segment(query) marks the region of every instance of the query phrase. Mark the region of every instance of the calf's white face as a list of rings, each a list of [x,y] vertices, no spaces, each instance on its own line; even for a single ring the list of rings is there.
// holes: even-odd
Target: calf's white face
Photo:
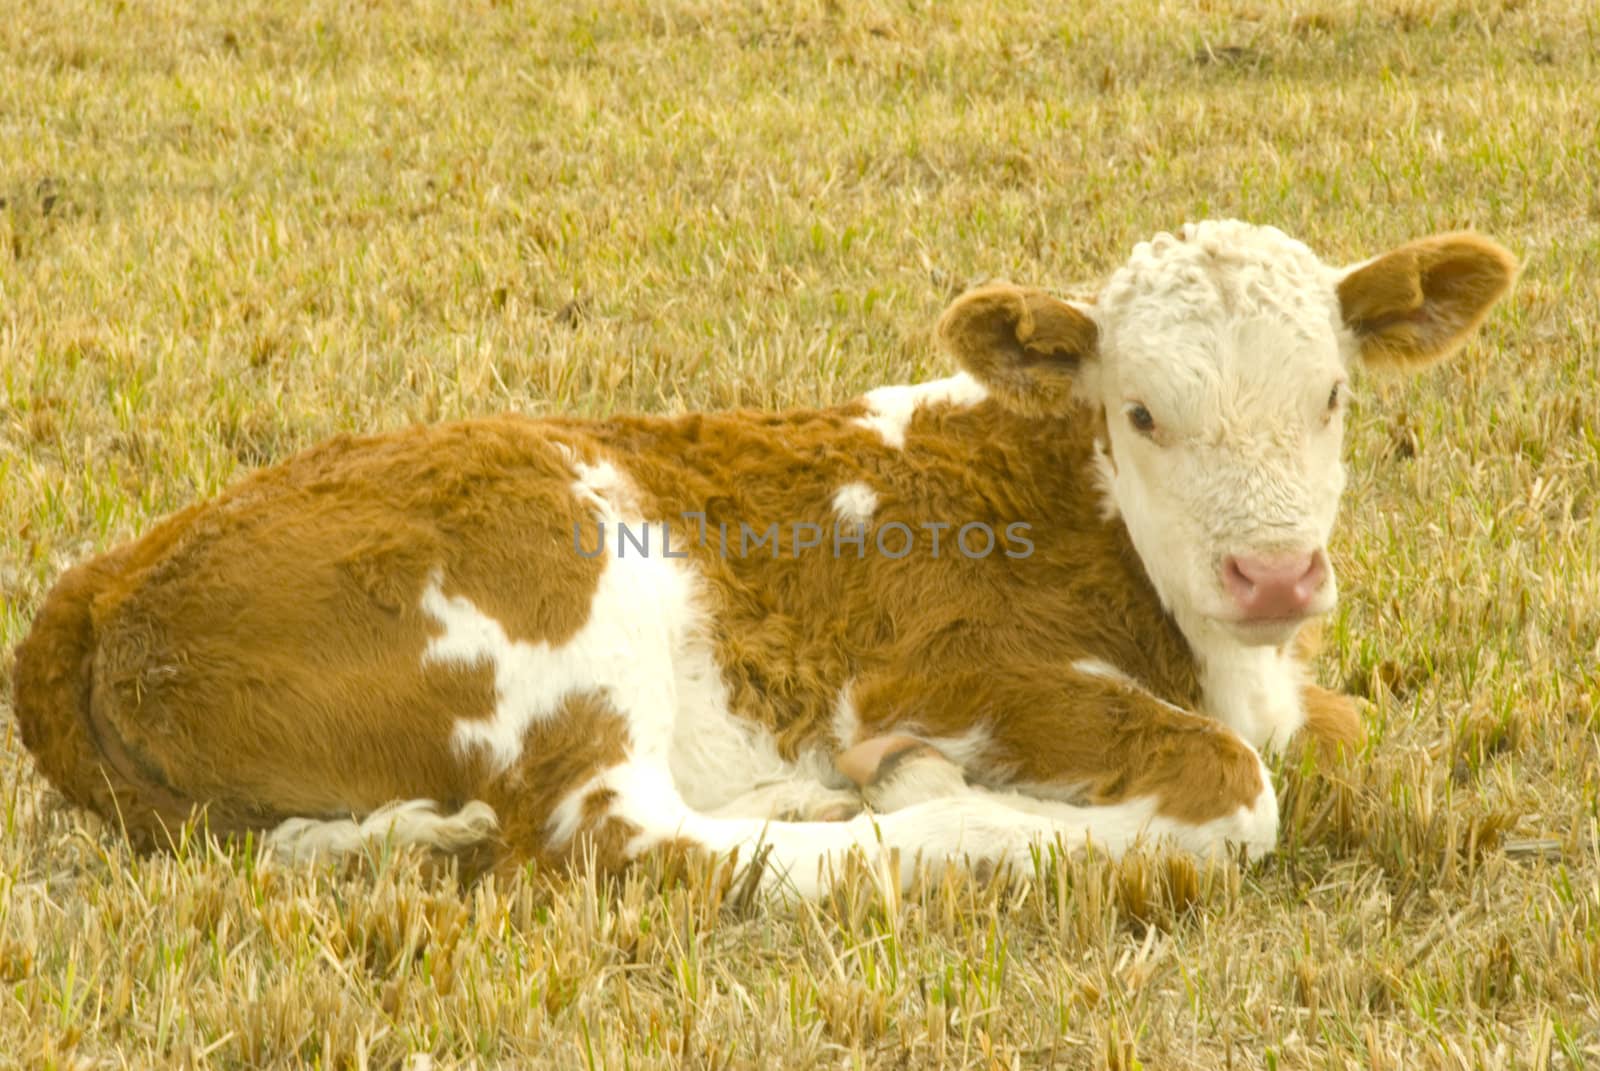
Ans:
[[[1336,584],[1325,552],[1345,480],[1340,452],[1352,340],[1340,317],[1335,277],[1305,246],[1272,229],[1210,222],[1142,243],[1106,286],[1090,314],[1100,329],[1099,361],[1083,387],[1106,414],[1109,444],[1104,464],[1109,492],[1166,606],[1183,615],[1225,625],[1251,641],[1275,642],[1307,615],[1325,612],[1335,604]]]
[[[1004,284],[977,289],[953,305],[941,323],[941,335],[973,373],[1010,405],[1046,414],[1069,415],[1075,402],[1101,410],[1106,428],[1100,464],[1110,506],[1120,515],[1163,602],[1186,628],[1221,628],[1246,644],[1284,643],[1305,618],[1333,608],[1337,585],[1325,550],[1346,480],[1340,452],[1351,371],[1362,362],[1419,367],[1448,355],[1473,331],[1511,282],[1515,262],[1502,248],[1471,234],[1446,235],[1415,242],[1346,270],[1327,267],[1305,246],[1273,228],[1213,220],[1140,243],[1092,304],[1077,305]]]

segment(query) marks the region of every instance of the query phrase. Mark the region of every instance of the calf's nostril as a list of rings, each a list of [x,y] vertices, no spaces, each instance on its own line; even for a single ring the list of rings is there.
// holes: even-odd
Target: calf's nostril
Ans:
[[[1299,589],[1305,592],[1308,596],[1313,595],[1321,588],[1328,575],[1328,565],[1326,557],[1323,551],[1319,550],[1312,554],[1306,568],[1297,585]]]
[[[1227,556],[1224,565],[1224,581],[1230,589],[1242,589],[1247,591],[1254,587],[1254,581],[1236,556]]]

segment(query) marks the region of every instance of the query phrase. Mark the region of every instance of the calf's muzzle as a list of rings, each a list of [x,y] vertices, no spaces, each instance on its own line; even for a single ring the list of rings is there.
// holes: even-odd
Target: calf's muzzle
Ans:
[[[1324,551],[1318,550],[1266,556],[1229,556],[1223,564],[1223,585],[1240,613],[1240,620],[1250,622],[1290,619],[1304,616],[1327,580],[1328,564]]]

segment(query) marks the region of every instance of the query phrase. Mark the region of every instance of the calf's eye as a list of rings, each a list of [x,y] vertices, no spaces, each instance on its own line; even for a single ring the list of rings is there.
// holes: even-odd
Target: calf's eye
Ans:
[[[1150,434],[1155,429],[1155,422],[1152,415],[1144,405],[1135,403],[1128,406],[1126,410],[1130,423],[1134,429],[1143,434]]]
[[[1327,413],[1329,417],[1337,411],[1349,408],[1354,399],[1347,380],[1341,379],[1332,386],[1327,401]]]

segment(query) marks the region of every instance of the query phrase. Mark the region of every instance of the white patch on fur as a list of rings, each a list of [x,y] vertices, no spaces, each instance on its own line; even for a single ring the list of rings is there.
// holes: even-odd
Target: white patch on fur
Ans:
[[[1091,484],[1099,495],[1099,514],[1102,520],[1109,522],[1120,516],[1115,491],[1116,467],[1104,441],[1097,438],[1094,444],[1094,453],[1090,463],[1091,469]]]
[[[908,884],[919,857],[935,868],[965,858],[1028,867],[1034,850],[1061,840],[1069,850],[1085,843],[1087,830],[1023,813],[980,797],[939,798],[886,815],[863,815],[837,822],[777,822],[706,815],[687,808],[665,771],[651,764],[630,763],[612,780],[621,793],[612,813],[637,825],[641,831],[628,846],[635,854],[672,838],[684,837],[717,853],[736,853],[746,863],[765,852],[764,886],[773,891],[808,898],[819,896],[850,853],[859,851],[887,882],[891,856],[900,856],[900,885]]]
[[[913,728],[895,729],[896,733],[921,739],[932,745],[950,761],[962,769],[969,770],[987,767],[985,759],[992,738],[984,726],[976,725],[956,736],[933,736],[920,733]]]
[[[705,812],[714,817],[739,818],[778,821],[831,821],[847,819],[862,810],[862,800],[858,791],[845,788],[831,788],[818,779],[799,775],[759,785],[749,791]]]
[[[1307,720],[1301,692],[1306,679],[1303,665],[1283,648],[1242,646],[1228,633],[1205,622],[1191,622],[1185,630],[1199,665],[1205,712],[1226,725],[1259,751],[1282,749]]]
[[[671,653],[671,681],[675,707],[666,756],[669,770],[687,806],[702,812],[770,819],[786,812],[825,813],[845,803],[836,793],[847,784],[833,769],[827,756],[816,750],[804,752],[793,762],[780,755],[775,736],[764,727],[733,713],[729,693],[709,640],[711,622],[693,592],[699,587],[697,578],[689,576],[691,592],[684,621],[674,630],[679,639]]]
[[[416,845],[451,853],[489,840],[499,828],[495,812],[488,804],[475,800],[451,815],[440,815],[435,801],[418,799],[391,803],[360,819],[330,820],[295,818],[284,821],[267,834],[263,845],[272,855],[287,862],[352,854],[386,842],[397,846]]]
[[[557,851],[566,849],[582,828],[589,798],[596,793],[609,789],[608,779],[614,767],[603,770],[563,796],[552,810],[546,821],[546,840],[551,849]]]
[[[769,818],[788,812],[820,813],[843,803],[836,792],[847,784],[832,768],[829,758],[816,750],[806,751],[791,763],[779,754],[775,737],[762,726],[733,714],[725,682],[708,645],[696,637],[679,649],[674,658],[675,686],[678,714],[673,727],[668,766],[684,800],[690,807],[708,814]]]
[[[1096,658],[1077,659],[1070,665],[1073,670],[1083,675],[1110,680],[1133,687],[1141,687],[1135,679],[1112,664]]]
[[[672,678],[671,643],[667,636],[675,616],[659,610],[687,598],[685,579],[661,559],[633,556],[607,557],[585,625],[562,645],[509,639],[502,625],[462,596],[444,594],[442,577],[435,575],[424,592],[421,607],[441,628],[424,651],[424,663],[493,666],[497,706],[489,718],[459,718],[451,736],[459,752],[482,748],[495,770],[506,769],[519,758],[529,727],[559,711],[564,699],[573,694],[605,690],[613,707],[671,725],[670,705],[664,705],[660,682]]]
[[[853,525],[865,526],[869,524],[878,506],[878,495],[867,483],[858,481],[846,484],[839,488],[832,500],[832,509],[840,520]]]
[[[913,385],[896,385],[877,388],[868,392],[863,399],[870,413],[855,420],[856,425],[877,431],[888,445],[898,449],[904,449],[906,432],[916,412],[921,409],[942,406],[965,408],[975,405],[987,398],[987,391],[976,379],[964,372],[950,377]]]
[[[458,719],[452,734],[457,749],[483,748],[496,768],[503,769],[518,760],[529,727],[557,713],[568,695],[600,691],[629,728],[630,764],[657,764],[668,771],[684,805],[697,812],[738,814],[764,819],[789,811],[831,813],[852,799],[824,754],[809,751],[793,762],[783,759],[771,732],[732,713],[727,688],[709,643],[710,623],[701,607],[698,578],[684,560],[631,554],[618,557],[608,548],[586,624],[562,645],[510,640],[502,626],[463,597],[443,594],[444,578],[436,577],[425,591],[421,607],[441,628],[423,654],[426,662],[493,666],[497,704],[491,717]],[[573,461],[578,478],[572,489],[610,530],[618,523],[639,524],[632,487],[610,462],[593,465]],[[548,836],[557,847],[567,844],[581,827],[585,801],[595,791],[615,788],[623,765],[604,771],[566,795],[549,818]]]
[[[852,678],[840,690],[835,700],[831,721],[835,750],[841,752],[848,749],[859,742],[860,718],[853,701],[852,690],[856,679]]]
[[[420,607],[441,629],[424,650],[423,663],[493,666],[497,706],[489,718],[459,718],[453,730],[453,743],[460,752],[481,747],[495,769],[506,769],[518,759],[529,727],[559,711],[566,696],[605,690],[613,707],[626,716],[636,744],[669,738],[674,720],[673,694],[661,684],[674,678],[673,652],[682,645],[693,613],[691,579],[678,560],[640,555],[607,554],[585,624],[562,645],[509,639],[500,622],[482,612],[464,596],[445,594],[447,578],[435,573],[424,592]],[[579,463],[574,492],[594,506],[609,530],[622,517],[614,502],[631,498],[619,473],[609,462],[593,467]]]
[[[577,459],[568,447],[563,447],[578,478],[571,486],[573,494],[596,511],[600,519],[609,524],[638,519],[635,491],[614,464],[605,460],[593,466]]]

